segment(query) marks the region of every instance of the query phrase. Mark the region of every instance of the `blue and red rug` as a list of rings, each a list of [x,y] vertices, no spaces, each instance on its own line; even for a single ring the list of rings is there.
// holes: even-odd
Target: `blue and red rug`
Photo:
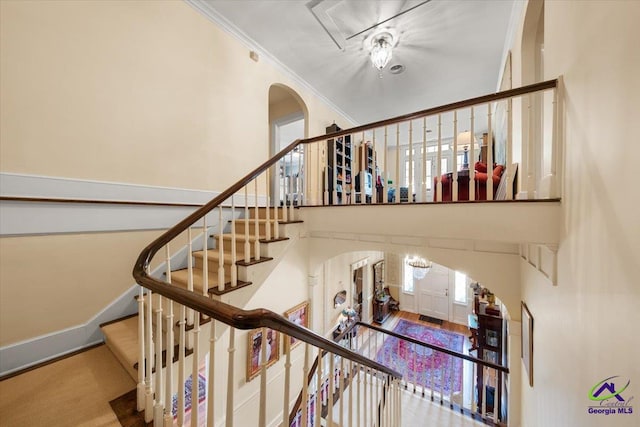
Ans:
[[[376,357],[376,361],[385,365],[403,374],[405,380],[428,388],[432,388],[438,392],[442,390],[445,395],[462,391],[463,360],[441,352],[394,337],[388,336],[385,340]],[[459,352],[463,351],[464,336],[457,333],[435,328],[401,319],[393,329],[395,333],[411,337],[417,340]]]

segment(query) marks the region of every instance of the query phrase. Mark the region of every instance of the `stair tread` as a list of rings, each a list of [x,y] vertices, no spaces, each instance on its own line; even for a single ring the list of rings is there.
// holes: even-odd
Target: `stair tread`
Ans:
[[[269,260],[273,258],[262,257],[258,260],[252,257],[248,263],[244,263],[244,256],[236,256],[236,264],[239,266],[244,266],[251,265]],[[218,249],[212,249],[207,251],[207,259],[210,261],[219,262],[220,257]],[[225,253],[224,258],[224,265],[232,265],[232,259],[231,254]],[[200,250],[201,251],[194,251],[193,256],[200,259],[204,258],[204,251]]]
[[[220,295],[222,293],[226,293],[232,290],[249,285],[252,282],[246,282],[239,280],[237,281],[238,285],[236,288],[231,288],[230,280],[225,283],[225,291],[218,291],[218,283],[217,271],[213,272],[209,271],[208,276],[208,290],[210,294]],[[188,269],[184,269],[180,270],[172,271],[172,284],[187,289],[188,279]],[[201,270],[193,269],[193,288],[195,292],[202,293],[203,289],[204,277]]]
[[[136,380],[137,376],[133,367],[137,360],[138,356],[137,352],[138,338],[138,315],[121,320],[118,322],[114,322],[100,328],[105,336],[110,349],[114,352],[116,356],[124,366],[128,373]]]
[[[271,237],[271,239],[266,239],[266,236],[260,236],[259,241],[262,243],[271,243],[280,241],[289,240],[289,237]],[[245,236],[240,234],[236,233],[235,237],[236,241],[245,242]],[[229,241],[233,238],[231,233],[226,233],[222,235],[223,240]],[[254,243],[256,239],[254,236],[249,236],[249,241]],[[217,239],[221,236],[218,234],[214,235],[211,236]]]

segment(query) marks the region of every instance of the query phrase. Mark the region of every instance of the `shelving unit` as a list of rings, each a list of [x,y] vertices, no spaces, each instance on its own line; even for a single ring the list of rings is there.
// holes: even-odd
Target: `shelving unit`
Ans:
[[[366,195],[365,202],[370,204],[373,194],[373,186],[375,183],[377,177],[376,168],[376,154],[372,146],[369,142],[362,142],[357,148],[357,155],[358,179],[356,182],[356,187],[357,199],[362,192]],[[360,186],[360,182],[364,182],[364,191],[361,191]],[[360,199],[355,201],[359,203]]]
[[[352,182],[352,149],[351,136],[346,136],[328,140],[327,145],[327,167],[325,171],[326,176],[325,185],[325,192],[328,192],[328,204],[339,204],[346,203],[348,193],[349,195]],[[325,129],[327,134],[342,130],[337,125],[333,124]]]
[[[502,365],[503,357],[507,357],[503,350],[503,334],[504,322],[499,310],[492,309],[488,307],[486,301],[481,301],[477,294],[474,299],[474,311],[477,317],[478,322],[477,339],[477,345],[478,357],[495,364]],[[486,399],[486,412],[491,413],[495,411],[500,411],[500,402],[495,400],[495,396],[502,396],[502,380],[496,377],[495,371],[482,368],[477,370],[477,384],[481,385],[485,388],[485,392],[478,395],[478,406],[483,407],[482,396]]]

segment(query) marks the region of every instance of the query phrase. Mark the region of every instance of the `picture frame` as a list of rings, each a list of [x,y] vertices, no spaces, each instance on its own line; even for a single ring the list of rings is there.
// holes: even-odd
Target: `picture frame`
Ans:
[[[309,302],[305,301],[286,311],[285,310],[284,316],[290,321],[306,328],[309,328],[309,316],[310,318]],[[293,337],[288,337],[288,339],[285,339],[285,345],[284,352],[288,348],[285,346],[289,346],[289,349],[292,349],[300,343],[300,340]]]
[[[247,383],[260,374],[261,369],[262,341],[263,333],[267,338],[267,368],[273,365],[279,360],[280,354],[280,333],[274,330],[267,328],[259,328],[253,330],[248,333],[247,364],[246,379]]]
[[[521,301],[521,356],[524,366],[524,367],[529,379],[529,385],[533,388],[533,353],[534,349],[533,344],[533,334],[534,320],[530,311],[525,303]]]

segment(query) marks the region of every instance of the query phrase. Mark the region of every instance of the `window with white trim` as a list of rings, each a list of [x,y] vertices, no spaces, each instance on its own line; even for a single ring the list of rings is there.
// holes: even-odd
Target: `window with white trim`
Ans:
[[[413,267],[408,264],[409,257],[405,257],[403,265],[403,284],[402,286],[403,292],[412,294],[414,291],[414,280]]]
[[[454,293],[454,302],[461,304],[467,304],[467,276],[463,273],[456,271],[455,270]]]

